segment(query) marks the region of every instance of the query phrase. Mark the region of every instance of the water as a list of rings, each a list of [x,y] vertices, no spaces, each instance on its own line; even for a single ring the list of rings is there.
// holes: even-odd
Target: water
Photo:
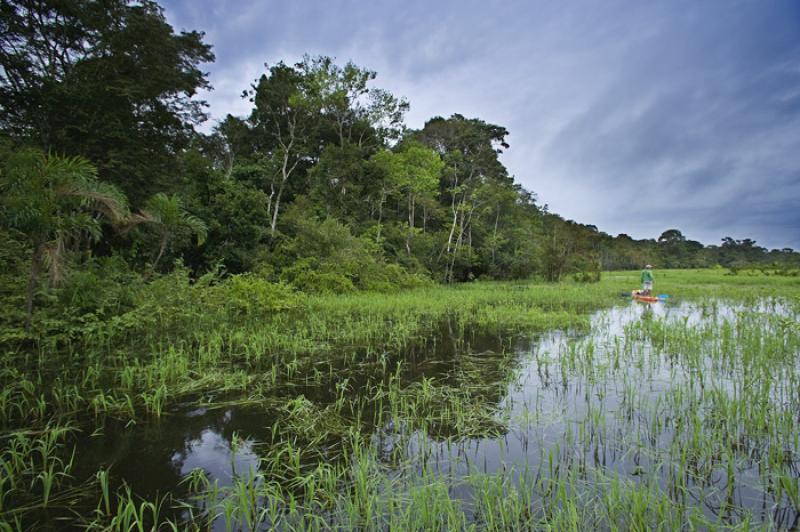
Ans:
[[[718,364],[706,358],[696,367],[656,351],[649,342],[624,343],[638,323],[683,323],[687,330],[711,321],[735,323],[745,306],[715,302],[711,304],[629,304],[594,313],[589,333],[558,331],[533,337],[478,335],[461,338],[447,321],[427,341],[402,353],[390,354],[389,369],[404,361],[401,377],[403,388],[432,378],[435,385],[464,386],[471,378],[486,386],[476,400],[493,415],[496,426],[485,434],[464,436],[458,428],[444,423],[426,431],[405,428],[404,420],[385,418],[379,427],[363,422],[358,425],[389,471],[412,482],[422,466],[414,460],[424,455],[425,463],[450,483],[451,496],[461,499],[469,509],[473,487],[467,479],[476,472],[490,474],[502,472],[519,481],[528,473],[545,471],[552,452],[559,463],[576,463],[585,470],[592,470],[634,481],[655,477],[663,491],[669,490],[675,437],[680,437],[668,422],[654,430],[654,417],[671,410],[661,405],[683,387],[695,386],[697,371],[708,371],[708,382],[720,390],[734,390],[741,375],[721,373]],[[80,441],[76,476],[87,476],[101,467],[110,469],[116,481],[124,480],[137,494],[149,498],[171,491],[178,499],[189,495],[183,477],[198,467],[221,486],[230,485],[235,476],[258,470],[274,439],[273,426],[287,415],[283,404],[298,397],[321,409],[337,400],[337,383],[346,376],[348,389],[357,394],[368,382],[380,381],[383,369],[374,363],[340,368],[337,379],[322,385],[299,384],[282,388],[279,397],[268,405],[229,406],[205,408],[187,404],[164,415],[160,420],[128,425],[109,420],[93,435],[87,435]],[[728,478],[721,464],[709,466],[710,477],[691,479],[687,488],[689,504],[699,506],[708,518],[738,522],[742,508],[753,512],[755,521],[789,527],[797,523],[797,512],[784,500],[775,501],[763,488],[757,460],[738,459],[733,490],[727,490]],[[795,319],[792,310],[774,302],[762,302],[755,310]],[[796,447],[787,468],[796,472],[800,464]],[[734,509],[726,516],[719,515],[732,497]],[[624,367],[617,365],[622,351]]]

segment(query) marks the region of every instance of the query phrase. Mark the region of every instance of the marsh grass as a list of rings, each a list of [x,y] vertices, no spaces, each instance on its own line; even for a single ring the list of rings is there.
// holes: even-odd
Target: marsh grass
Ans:
[[[798,524],[800,434],[797,427],[800,404],[800,290],[795,281],[774,276],[728,276],[712,271],[667,271],[659,274],[657,291],[672,295],[666,312],[644,312],[618,296],[636,285],[635,273],[607,274],[599,284],[480,283],[454,287],[426,287],[401,293],[303,297],[269,315],[235,315],[176,328],[174,319],[166,336],[153,319],[142,329],[128,316],[124,327],[56,344],[43,342],[33,351],[8,347],[2,364],[0,514],[3,528],[42,527],[67,522],[93,529],[349,529],[580,529],[789,528]],[[78,442],[113,417],[135,427],[180,415],[181,405],[261,409],[269,433],[258,441],[238,432],[228,437],[233,476],[226,483],[193,469],[173,491],[144,499],[110,468],[100,467],[91,477],[77,478],[73,464],[81,449]],[[247,447],[260,456],[257,469],[236,470],[234,457]],[[476,349],[482,337],[492,338],[491,349]]]

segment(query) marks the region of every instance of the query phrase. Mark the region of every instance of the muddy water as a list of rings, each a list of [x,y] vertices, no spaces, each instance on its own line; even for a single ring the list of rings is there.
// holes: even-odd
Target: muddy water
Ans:
[[[420,433],[400,434],[391,418],[381,426],[359,427],[385,457],[396,453],[399,445],[403,456],[427,456],[426,463],[451,481],[451,494],[469,504],[473,488],[464,479],[474,472],[503,473],[519,479],[528,472],[542,470],[548,460],[575,462],[635,481],[658,471],[664,460],[658,453],[644,452],[636,434],[647,434],[648,413],[637,410],[679,385],[682,374],[662,358],[641,354],[642,366],[609,369],[613,353],[630,325],[646,320],[665,320],[694,325],[709,319],[734,319],[741,308],[717,303],[712,308],[689,304],[649,304],[633,303],[594,313],[590,334],[559,331],[530,337],[458,336],[450,324],[445,324],[421,346],[393,355],[392,364],[403,359],[402,381],[405,386],[427,379],[454,385],[466,359],[484,382],[496,382],[504,392],[486,399],[496,411],[500,431],[484,437],[462,437],[455,432],[424,435]],[[235,476],[257,470],[281,411],[263,405],[207,407],[185,404],[156,421],[125,425],[111,421],[81,442],[77,477],[105,467],[144,498],[169,492],[180,499],[187,489],[180,479],[198,467],[222,486],[230,484]],[[757,465],[744,463],[737,472],[733,497],[736,506],[752,511],[756,522],[775,522],[784,528],[797,522],[796,512],[770,499],[760,486]],[[300,386],[284,391],[283,401],[301,395],[321,407],[336,401],[336,382],[320,386]],[[695,495],[705,499],[694,501],[710,519],[717,518],[725,488],[710,489],[698,486]],[[342,368],[338,375],[348,377],[351,389],[358,393],[359,384],[376,378],[377,367]],[[584,353],[591,348],[595,371],[564,371],[564,360],[577,350]],[[674,435],[668,430],[659,432],[649,446],[654,449],[668,446]],[[764,311],[790,313],[786,308],[771,306]],[[713,481],[723,487],[728,479],[721,475]],[[664,490],[668,489],[666,474],[658,482]],[[399,475],[414,475],[417,470],[405,468]]]

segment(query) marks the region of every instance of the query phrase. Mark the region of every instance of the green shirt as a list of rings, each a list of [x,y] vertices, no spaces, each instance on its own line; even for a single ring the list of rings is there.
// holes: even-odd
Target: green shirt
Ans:
[[[648,269],[644,269],[641,273],[641,282],[653,282],[654,278],[652,271]]]

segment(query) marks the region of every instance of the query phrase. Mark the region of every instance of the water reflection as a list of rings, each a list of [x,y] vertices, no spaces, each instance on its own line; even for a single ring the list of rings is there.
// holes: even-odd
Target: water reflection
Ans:
[[[437,387],[455,390],[477,410],[491,411],[495,428],[487,428],[484,435],[464,434],[464,427],[445,418],[430,424],[426,433],[411,431],[386,411],[379,426],[370,425],[375,413],[343,412],[345,422],[355,427],[380,450],[379,456],[390,469],[399,455],[408,458],[423,455],[436,472],[451,479],[451,493],[467,502],[472,497],[469,483],[458,481],[476,472],[503,472],[515,480],[525,471],[537,471],[549,460],[596,468],[634,480],[656,473],[661,489],[670,489],[663,456],[643,449],[640,442],[647,441],[649,449],[668,449],[677,435],[671,430],[652,431],[648,414],[651,400],[668,400],[674,387],[688,381],[687,369],[669,357],[653,356],[644,343],[626,359],[630,366],[620,367],[614,354],[631,347],[621,345],[630,327],[667,321],[690,327],[708,320],[735,319],[744,307],[736,304],[643,304],[635,302],[593,314],[589,334],[559,331],[532,337],[465,334],[452,322],[445,320],[434,334],[401,353],[387,353],[381,365],[362,353],[350,362],[320,361],[329,379],[282,388],[283,395],[275,404],[294,401],[297,408],[307,405],[325,418],[325,407],[334,403],[346,376],[346,390],[355,397],[386,379],[385,371],[403,361],[399,375],[404,389],[432,380]],[[206,409],[189,406],[165,416],[161,421],[127,426],[108,421],[101,437],[89,437],[81,447],[80,464],[89,475],[99,467],[111,467],[116,479],[123,479],[145,498],[169,491],[179,498],[185,493],[180,479],[197,467],[222,486],[260,467],[260,456],[273,440],[275,423],[287,423],[292,409],[258,406]],[[706,515],[715,517],[726,502],[745,508],[765,507],[760,520],[769,520],[767,493],[757,487],[760,481],[757,463],[740,464],[735,489],[722,493],[729,479],[722,475],[714,478],[717,488],[707,493],[702,502]],[[432,402],[419,413],[434,420],[445,404]],[[765,301],[761,311],[786,315],[790,309]],[[718,375],[714,384],[722,388],[734,386],[733,376]],[[420,472],[412,467],[397,473],[412,476]],[[298,445],[303,446],[302,435],[297,435]]]
[[[172,463],[179,467],[181,474],[185,475],[198,468],[203,469],[211,480],[219,480],[222,485],[230,484],[237,474],[246,473],[257,468],[259,459],[253,448],[253,443],[250,439],[237,443],[236,450],[232,449],[232,442],[224,438],[223,435],[210,429],[205,429],[196,440],[189,441],[184,450],[175,453],[172,458]]]

